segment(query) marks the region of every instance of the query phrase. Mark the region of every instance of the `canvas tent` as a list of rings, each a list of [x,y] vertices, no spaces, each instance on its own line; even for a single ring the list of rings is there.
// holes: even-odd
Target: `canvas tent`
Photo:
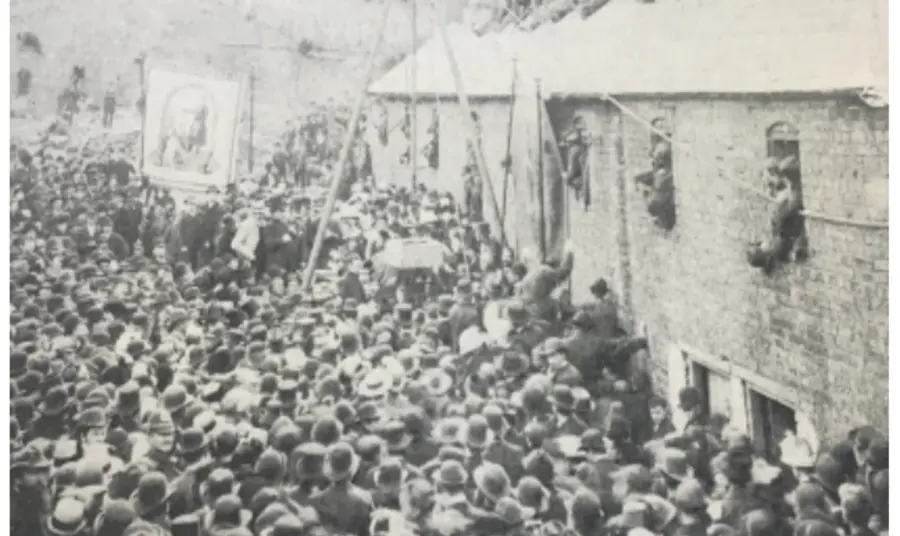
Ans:
[[[402,120],[405,106],[411,101],[411,92],[415,87],[417,106],[417,180],[437,189],[452,192],[457,199],[463,198],[462,168],[466,161],[466,144],[469,134],[442,37],[438,33],[419,49],[415,57],[417,63],[415,84],[412,79],[412,58],[406,59],[370,86],[368,94],[381,100],[389,111],[389,125],[394,126]],[[463,85],[481,125],[481,144],[497,198],[498,205],[502,206],[502,184],[505,173],[502,163],[507,150],[514,68],[512,59],[504,49],[493,45],[490,37],[480,38],[462,25],[454,24],[447,27],[447,34],[459,67]],[[394,128],[386,148],[372,140],[374,163],[377,175],[400,184],[410,184],[410,165],[400,163],[399,156],[406,149],[408,141],[399,128]],[[422,152],[428,141],[427,131],[435,114],[439,116],[440,169],[430,170]],[[483,194],[485,217],[499,233],[499,220],[490,201],[490,194],[485,190]],[[510,244],[515,245],[517,231],[510,224],[504,228]],[[507,187],[507,211],[514,210],[513,191]]]

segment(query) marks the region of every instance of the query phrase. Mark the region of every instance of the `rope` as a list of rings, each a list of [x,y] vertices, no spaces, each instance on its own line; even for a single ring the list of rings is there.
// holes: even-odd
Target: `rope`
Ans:
[[[800,213],[805,217],[838,225],[879,230],[889,228],[889,222],[881,221],[861,220],[830,215],[804,210]],[[616,106],[624,113],[641,124],[652,132],[673,145],[678,144],[669,134],[661,130],[613,97],[607,94],[604,99]],[[739,188],[771,202],[775,201],[770,195],[749,185],[742,181],[723,174],[725,179],[734,184]]]

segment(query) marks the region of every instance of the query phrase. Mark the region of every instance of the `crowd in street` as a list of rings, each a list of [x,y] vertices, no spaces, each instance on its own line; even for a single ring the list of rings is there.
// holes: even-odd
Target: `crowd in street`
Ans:
[[[888,442],[864,422],[840,441],[821,444],[801,430],[782,439],[777,457],[761,457],[750,437],[708,408],[700,390],[686,386],[671,406],[631,357],[647,350],[647,340],[620,330],[614,296],[600,275],[585,302],[574,306],[566,291],[576,256],[541,261],[521,260],[448,194],[386,185],[368,171],[355,174],[333,215],[322,217],[326,174],[285,163],[298,146],[326,165],[337,153],[319,148],[316,121],[292,130],[264,171],[201,206],[176,207],[171,195],[155,189],[131,164],[131,138],[84,146],[13,145],[11,180],[11,536],[310,536],[319,535],[486,536],[691,536],[695,535],[814,536],[888,534]],[[436,258],[404,258],[392,244],[440,244]],[[312,240],[322,222],[329,232],[321,258],[312,258]],[[249,218],[260,223],[249,250],[242,243]],[[308,289],[302,276],[309,262],[316,267]]]

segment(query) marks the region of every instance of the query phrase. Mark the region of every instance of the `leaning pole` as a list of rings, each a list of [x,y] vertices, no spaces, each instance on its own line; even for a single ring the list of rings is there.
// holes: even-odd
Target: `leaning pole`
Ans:
[[[441,1],[438,5],[438,26],[450,69],[453,77],[460,104],[463,110],[465,118],[465,123],[475,154],[477,167],[481,177],[482,184],[487,186],[486,190],[490,199],[491,204],[497,219],[500,232],[502,249],[506,248],[505,222],[500,220],[502,215],[494,189],[494,186],[488,171],[488,167],[478,138],[477,127],[473,118],[469,98],[464,86],[459,66],[446,29],[446,3]]]
[[[309,289],[312,283],[314,272],[324,239],[325,232],[331,217],[343,177],[344,171],[357,130],[370,83],[375,71],[377,56],[383,42],[392,0],[387,0],[377,36],[369,55],[366,75],[362,85],[357,103],[346,132],[339,158],[338,165],[334,168],[328,195],[314,242],[304,273],[303,284],[303,289]]]

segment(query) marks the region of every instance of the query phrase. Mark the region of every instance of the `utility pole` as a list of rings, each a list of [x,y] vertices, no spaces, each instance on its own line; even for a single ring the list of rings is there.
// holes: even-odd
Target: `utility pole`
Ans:
[[[507,128],[506,151],[504,159],[504,177],[502,185],[501,200],[501,212],[500,216],[501,242],[505,242],[505,231],[507,212],[508,185],[512,174],[512,163],[511,159],[512,149],[512,136],[514,124],[516,101],[517,59],[513,56],[512,80],[510,94],[510,110]]]
[[[411,0],[411,10],[412,20],[411,27],[412,31],[411,50],[411,92],[410,96],[411,106],[411,116],[410,155],[411,181],[412,189],[415,190],[417,181],[418,147],[417,126],[418,128],[417,115],[417,59],[416,55],[417,41],[417,5],[416,0]]]

